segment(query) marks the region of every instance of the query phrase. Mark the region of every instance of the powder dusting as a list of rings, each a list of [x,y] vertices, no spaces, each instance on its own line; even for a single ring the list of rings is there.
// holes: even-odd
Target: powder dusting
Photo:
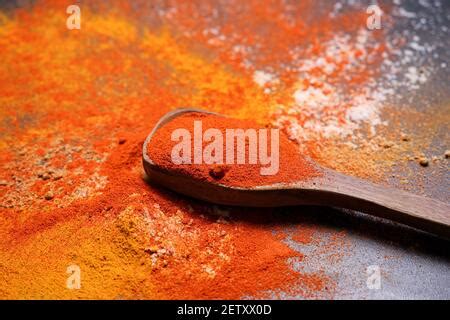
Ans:
[[[426,88],[437,72],[448,74],[448,28],[437,20],[442,19],[443,1],[420,2],[421,12],[415,13],[399,0],[383,7],[383,29],[367,31],[365,7],[352,1],[324,2],[310,1],[293,2],[229,1],[227,7],[213,1],[176,1],[156,4],[148,1],[82,2],[82,30],[66,30],[66,1],[39,1],[25,8],[2,9],[0,16],[0,88],[0,239],[0,297],[4,299],[31,298],[100,298],[104,299],[199,298],[308,298],[339,297],[340,275],[328,271],[353,252],[345,232],[321,228],[302,219],[305,208],[289,209],[291,216],[275,210],[235,209],[205,205],[150,186],[142,175],[141,147],[147,133],[165,113],[178,107],[192,106],[281,128],[303,154],[313,157],[317,162],[343,172],[417,191],[417,186],[430,191],[429,171],[449,170],[445,149],[432,148],[433,137],[450,123],[448,99]],[[67,266],[78,265],[82,273],[81,290],[67,290]],[[413,105],[422,93],[434,97],[427,112],[406,110],[402,105]],[[400,174],[392,178],[391,167],[401,167]],[[426,168],[418,163],[423,156],[430,160]],[[316,253],[327,258],[312,265]],[[445,174],[432,181],[446,183]]]

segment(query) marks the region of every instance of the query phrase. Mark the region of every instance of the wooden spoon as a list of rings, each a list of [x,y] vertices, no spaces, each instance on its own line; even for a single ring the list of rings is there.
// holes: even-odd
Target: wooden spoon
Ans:
[[[301,205],[319,205],[345,208],[363,212],[379,217],[387,219],[429,232],[448,239],[450,238],[450,205],[439,201],[384,186],[377,185],[368,181],[345,175],[329,169],[322,167],[310,160],[315,167],[324,174],[319,177],[287,184],[277,184],[247,188],[229,186],[218,183],[197,180],[192,177],[169,171],[160,167],[150,159],[147,153],[148,146],[155,132],[161,127],[175,118],[185,113],[194,112],[198,113],[217,114],[197,109],[177,109],[163,116],[146,139],[143,146],[143,162],[144,168],[151,181],[185,195],[214,203],[228,205],[260,207],[271,207]]]

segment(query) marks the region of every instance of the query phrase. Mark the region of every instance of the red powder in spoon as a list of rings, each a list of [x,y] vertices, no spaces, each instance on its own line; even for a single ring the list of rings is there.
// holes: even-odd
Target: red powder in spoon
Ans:
[[[190,176],[196,179],[238,187],[249,187],[293,182],[319,176],[319,172],[312,164],[299,153],[298,146],[292,142],[282,133],[274,134],[275,128],[265,128],[253,121],[233,119],[215,115],[191,112],[179,116],[157,130],[149,142],[147,151],[151,160],[162,169]],[[241,145],[237,136],[229,136],[230,129],[242,129],[242,132],[250,133],[241,140]],[[209,155],[213,156],[215,163],[205,163]],[[227,153],[232,146],[234,152],[230,157]],[[212,142],[217,146],[221,145],[221,148],[212,148]],[[278,139],[274,139],[272,134],[278,135]],[[185,159],[183,163],[179,163],[181,158]],[[237,163],[240,157],[242,163]],[[197,151],[197,160],[194,159]],[[199,123],[201,123],[201,128],[199,131]],[[261,151],[260,147],[265,145]],[[207,129],[217,129],[212,131]]]

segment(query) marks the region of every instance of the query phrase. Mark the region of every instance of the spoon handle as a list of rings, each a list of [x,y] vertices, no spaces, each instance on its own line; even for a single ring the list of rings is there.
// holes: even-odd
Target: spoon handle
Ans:
[[[366,212],[375,216],[395,221],[425,231],[433,233],[445,238],[450,239],[450,205],[443,202],[403,191],[378,185],[370,182],[346,175],[330,170],[326,170],[325,178],[317,185],[317,189],[323,191],[323,200],[330,205]]]

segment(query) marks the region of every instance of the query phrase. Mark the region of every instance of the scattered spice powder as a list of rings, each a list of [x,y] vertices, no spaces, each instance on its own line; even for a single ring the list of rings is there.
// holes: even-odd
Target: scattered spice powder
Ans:
[[[408,167],[409,162],[430,146],[435,132],[449,121],[448,105],[438,106],[427,115],[396,108],[397,92],[407,92],[407,99],[416,100],[416,93],[439,67],[446,72],[447,64],[426,64],[425,56],[438,55],[446,41],[430,42],[416,33],[439,24],[428,23],[443,10],[426,5],[427,18],[413,19],[401,3],[383,8],[386,25],[381,31],[366,31],[366,8],[355,4],[344,10],[341,2],[319,2],[325,14],[316,11],[317,1],[309,0],[299,2],[273,1],[263,6],[259,0],[242,1],[232,0],[225,7],[213,2],[175,1],[160,3],[145,1],[83,1],[82,6],[82,30],[66,30],[67,0],[35,1],[28,7],[0,11],[0,86],[2,90],[0,97],[0,299],[31,298],[98,298],[111,299],[272,297],[278,293],[291,293],[293,297],[332,297],[340,280],[323,272],[292,268],[288,261],[295,260],[300,266],[312,254],[298,252],[286,243],[286,234],[272,232],[287,225],[295,225],[296,238],[302,246],[314,244],[320,255],[333,256],[333,265],[345,255],[338,248],[347,234],[338,232],[335,245],[329,246],[313,240],[321,237],[320,228],[313,233],[297,213],[289,219],[273,210],[233,209],[205,205],[150,186],[142,179],[141,148],[146,133],[166,112],[181,106],[192,106],[276,126],[282,129],[319,163],[350,174],[385,180],[385,172],[404,158],[408,187],[427,184],[428,179]],[[388,135],[385,117],[412,139],[386,149],[378,145],[381,140],[400,141],[399,137]],[[79,265],[82,273],[81,290],[68,290],[66,269],[73,264]],[[411,22],[418,23],[400,33],[389,24]],[[400,125],[405,118],[411,127],[422,126],[418,132]],[[435,151],[442,159],[446,147]],[[432,30],[436,40],[441,33],[446,31]]]
[[[67,4],[63,1],[36,2],[31,8],[14,10],[11,16],[2,15],[0,46],[3,61],[0,65],[1,106],[0,111],[2,131],[0,162],[2,169],[0,173],[0,260],[1,298],[64,298],[68,299],[95,298],[107,299],[218,298],[267,297],[279,291],[310,297],[318,295],[330,280],[321,274],[294,271],[287,262],[289,258],[302,256],[273,234],[272,229],[281,219],[278,215],[248,209],[242,212],[197,203],[149,186],[142,177],[141,148],[145,135],[161,116],[176,106],[188,105],[207,106],[212,110],[243,116],[249,110],[263,117],[268,100],[251,78],[235,73],[191,50],[169,33],[148,30],[139,36],[128,6],[117,2],[113,10],[93,11],[83,4],[82,30],[68,31],[64,25]],[[82,275],[81,290],[66,289],[67,269],[72,264],[79,265]],[[51,194],[52,200],[44,199]]]
[[[288,139],[282,132],[279,137],[279,150],[272,150],[270,143],[270,128],[263,133],[258,132],[262,127],[254,121],[234,119],[209,114],[189,112],[177,117],[158,129],[148,145],[148,154],[151,160],[162,169],[190,176],[195,179],[217,182],[226,185],[240,187],[250,187],[280,183],[289,183],[314,177],[320,174],[317,168],[300,154],[298,145]],[[255,148],[254,152],[258,152],[258,135],[265,134],[268,142],[267,150],[269,154],[273,152],[278,153],[279,168],[277,173],[272,175],[261,175],[261,168],[269,166],[268,164],[262,164],[258,155],[256,164],[249,163],[250,151],[250,139],[245,137],[245,164],[237,164],[238,139],[233,138],[234,152],[233,163],[219,166],[212,164],[195,164],[190,157],[191,164],[174,164],[172,157],[172,150],[175,145],[187,141],[173,141],[171,136],[174,131],[181,128],[187,130],[190,134],[189,146],[191,150],[190,154],[194,156],[194,124],[195,120],[202,124],[202,138],[204,132],[211,128],[219,130],[222,134],[223,152],[221,161],[225,163],[225,155],[228,143],[226,129],[240,129],[244,130],[251,129],[256,133]],[[211,142],[202,139],[202,151]],[[277,157],[273,153],[271,157]]]

